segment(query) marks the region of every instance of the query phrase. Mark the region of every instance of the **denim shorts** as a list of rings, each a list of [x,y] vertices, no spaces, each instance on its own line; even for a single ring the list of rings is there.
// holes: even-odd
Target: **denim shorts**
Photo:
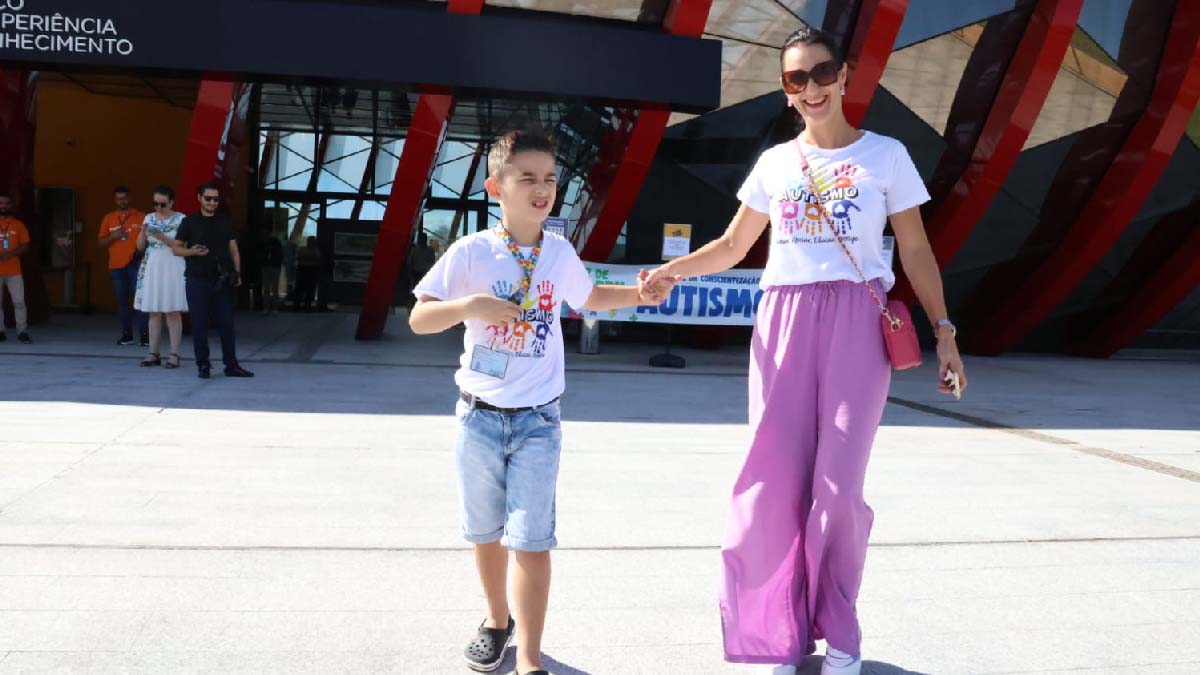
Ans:
[[[468,407],[461,401],[457,404],[458,436],[456,447],[456,464],[461,502],[461,519],[464,538],[475,545],[499,541],[507,549],[530,552],[548,551],[556,546],[556,488],[562,437],[559,403],[553,403],[520,413],[508,414]]]

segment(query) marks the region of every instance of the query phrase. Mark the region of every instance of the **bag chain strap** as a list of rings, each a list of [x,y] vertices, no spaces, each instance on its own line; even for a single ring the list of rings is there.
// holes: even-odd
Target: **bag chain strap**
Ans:
[[[844,252],[859,275],[862,279],[864,284],[877,304],[883,316],[887,318],[893,331],[899,331],[903,326],[903,320],[893,315],[871,285],[843,239],[826,208],[822,197],[816,185],[810,165],[797,137],[795,141],[809,188],[809,192],[814,198],[819,211]]]

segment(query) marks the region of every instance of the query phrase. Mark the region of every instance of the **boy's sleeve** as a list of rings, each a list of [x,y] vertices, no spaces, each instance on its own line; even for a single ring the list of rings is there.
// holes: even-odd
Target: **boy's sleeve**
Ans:
[[[453,300],[463,297],[468,293],[464,281],[470,277],[469,260],[464,247],[458,242],[451,246],[414,288],[413,292],[417,297],[428,296],[440,300]]]
[[[191,246],[190,235],[190,223],[189,219],[185,217],[180,224],[175,234],[175,239],[188,245]]]
[[[572,247],[568,244],[568,249],[570,253],[570,259],[566,266],[566,272],[562,281],[563,285],[562,297],[572,309],[581,310],[589,299],[595,286],[590,274]]]

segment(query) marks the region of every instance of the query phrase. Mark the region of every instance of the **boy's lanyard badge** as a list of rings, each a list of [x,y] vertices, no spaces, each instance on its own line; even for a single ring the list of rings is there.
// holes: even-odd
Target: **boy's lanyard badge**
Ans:
[[[536,268],[541,254],[542,246],[541,242],[535,245],[529,258],[525,259],[510,232],[501,224],[497,229],[497,233],[521,268],[522,279],[516,291],[510,299],[519,306],[523,304],[529,293]],[[473,351],[470,370],[503,380],[506,375],[511,354],[490,349],[482,345],[476,345]]]

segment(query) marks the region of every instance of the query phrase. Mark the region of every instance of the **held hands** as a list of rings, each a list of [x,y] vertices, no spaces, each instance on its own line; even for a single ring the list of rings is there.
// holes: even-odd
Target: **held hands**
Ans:
[[[650,272],[641,269],[638,276],[638,285],[639,303],[644,306],[657,306],[663,304],[675,286],[681,281],[682,277],[663,273],[664,268],[660,267]]]
[[[641,272],[646,275],[644,285],[651,288],[655,288],[661,283],[665,281],[670,281],[672,287],[684,278],[674,274],[668,269],[669,265],[664,265],[647,272]],[[641,275],[639,275],[639,289],[642,285]],[[670,288],[666,290],[669,292]]]
[[[515,322],[520,315],[522,310],[513,302],[486,294],[478,294],[468,298],[466,306],[468,316],[484,321],[489,325],[503,325]]]
[[[189,256],[206,256],[210,250],[208,248],[199,244],[190,246],[187,250]]]
[[[968,383],[963,362],[952,334],[944,329],[937,332],[937,352],[939,364],[939,382],[938,391],[947,394],[952,394],[953,392],[947,378],[950,372],[957,374],[959,385],[959,393],[965,391]]]

